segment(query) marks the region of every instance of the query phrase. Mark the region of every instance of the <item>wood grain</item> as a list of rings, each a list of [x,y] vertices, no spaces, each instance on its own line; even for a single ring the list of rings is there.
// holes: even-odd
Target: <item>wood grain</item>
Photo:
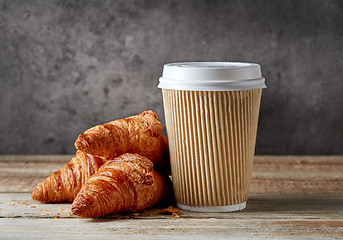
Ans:
[[[305,156],[255,156],[254,161],[250,192],[253,194],[277,193],[318,194],[328,194],[343,193],[343,156],[321,156],[317,157]],[[66,165],[72,157],[72,155],[54,156],[49,155],[45,156],[0,156],[0,192],[31,192],[38,183],[47,177],[54,171]]]
[[[240,212],[224,213],[200,213],[181,211],[182,215],[176,218],[168,215],[162,215],[158,213],[160,209],[168,206],[155,207],[140,213],[117,214],[98,219],[80,219],[70,214],[70,203],[50,204],[42,204],[31,199],[31,192],[34,186],[54,171],[66,165],[73,156],[0,156],[0,221],[1,239],[23,239],[52,238],[77,239],[88,238],[111,239],[116,238],[145,239],[224,239],[228,238],[245,239],[343,239],[343,156],[323,156],[319,157],[307,156],[256,156],[254,162],[251,192],[246,209]]]
[[[0,220],[1,238],[35,238],[48,237],[72,239],[79,238],[99,238],[103,239],[124,237],[132,239],[194,239],[194,237],[201,239],[221,239],[225,238],[254,239],[266,238],[281,239],[335,239],[343,236],[343,195],[328,196],[318,195],[268,195],[261,194],[251,195],[246,209],[240,212],[224,213],[199,213],[183,211],[179,218],[158,214],[160,208],[152,208],[140,213],[110,215],[104,218],[96,219],[81,219],[70,215],[70,204],[41,204],[32,200],[29,193],[0,193]]]

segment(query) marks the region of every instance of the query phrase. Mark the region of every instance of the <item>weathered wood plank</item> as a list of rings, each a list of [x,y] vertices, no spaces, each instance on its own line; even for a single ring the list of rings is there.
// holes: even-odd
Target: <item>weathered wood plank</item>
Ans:
[[[71,159],[74,155],[4,155],[0,156],[0,192],[31,192],[37,184],[43,180],[55,171],[65,166]]]
[[[262,219],[267,218],[280,220],[288,218],[305,219],[330,219],[343,220],[343,194],[337,195],[283,195],[261,194],[252,194],[249,198],[246,209],[242,211],[229,213],[201,213],[182,211],[181,218],[193,218],[197,219],[201,218],[240,219],[257,218]],[[31,199],[30,193],[0,193],[0,218],[26,217],[29,218],[55,218],[56,216],[60,218],[70,218],[75,216],[70,215],[71,203],[43,204]],[[157,213],[161,209],[166,206],[152,208],[140,213],[111,215],[105,218],[119,218],[123,217],[128,218],[155,218],[162,219],[171,217]]]
[[[255,194],[264,193],[272,193],[325,194],[343,193],[343,156],[283,156],[255,156],[251,186],[251,193]],[[20,155],[18,156],[0,156],[0,192],[31,192],[36,185],[54,171],[66,165],[73,156],[67,155],[56,156],[52,155],[42,156],[28,156]]]
[[[108,239],[117,239],[121,237],[124,239],[213,239],[225,239],[230,238],[243,239],[327,239],[340,238],[343,234],[343,220],[311,219],[306,220],[288,219],[280,220],[276,221],[268,219],[246,219],[242,220],[232,219],[189,219],[185,218],[181,219],[135,219],[131,220],[117,219],[86,220],[80,219],[23,219],[13,218],[11,219],[0,219],[1,238],[32,239],[43,238],[48,239],[52,238],[59,239],[81,239],[85,238]]]
[[[0,155],[0,162],[7,162],[11,163],[16,162],[30,162],[28,163],[35,162],[68,162],[71,158],[75,156],[76,155]]]
[[[98,219],[82,219],[70,215],[70,203],[54,204],[42,204],[31,199],[31,192],[34,186],[54,171],[66,165],[72,156],[0,156],[0,223],[1,239],[23,238],[28,239],[46,238],[71,239],[92,238],[111,239],[120,237],[134,239],[221,239],[225,238],[246,239],[326,239],[341,238],[343,234],[343,156],[322,156],[318,157],[306,156],[259,156],[255,157],[253,175],[251,186],[251,194],[245,210],[231,213],[199,213],[183,211],[179,218],[159,214],[160,207],[152,208],[140,213],[112,215]]]

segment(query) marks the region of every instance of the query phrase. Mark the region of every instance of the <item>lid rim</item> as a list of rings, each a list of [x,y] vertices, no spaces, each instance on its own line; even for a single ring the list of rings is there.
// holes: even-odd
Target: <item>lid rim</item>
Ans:
[[[241,90],[250,89],[266,88],[265,81],[262,75],[260,65],[256,63],[240,62],[180,62],[176,63],[169,63],[164,65],[162,75],[159,79],[159,84],[157,88],[187,90],[218,91],[222,90],[227,91],[239,89]]]
[[[197,80],[189,80],[179,79],[181,80],[175,79],[170,79],[162,77],[160,77],[159,80],[165,82],[178,82],[179,84],[190,83],[227,83],[234,83],[243,82],[256,81],[265,80],[265,78],[248,79],[221,79],[215,80],[215,79]]]
[[[210,91],[208,92],[217,91],[244,91],[249,90],[264,89],[268,87],[266,86],[258,86],[254,85],[256,86],[240,87],[223,88],[221,87],[213,87],[205,89],[201,88],[186,88],[180,89],[182,88],[166,87],[162,87],[158,86],[158,88],[168,90],[185,91]]]
[[[261,66],[257,63],[249,62],[234,62],[216,61],[211,62],[203,61],[194,61],[190,62],[182,62],[168,63],[163,66],[174,67],[179,67],[182,65],[189,65],[187,68],[193,68],[197,69],[199,68],[198,65],[203,64],[209,64],[207,65],[217,64],[218,66],[214,65],[207,69],[214,69],[227,68],[231,65],[228,64],[237,65],[241,65],[233,68],[246,68],[247,68],[255,66],[256,67]],[[220,64],[226,65],[228,66],[219,66],[219,63]],[[194,66],[192,66],[188,64],[194,64]],[[230,67],[232,68],[234,67],[233,66]]]

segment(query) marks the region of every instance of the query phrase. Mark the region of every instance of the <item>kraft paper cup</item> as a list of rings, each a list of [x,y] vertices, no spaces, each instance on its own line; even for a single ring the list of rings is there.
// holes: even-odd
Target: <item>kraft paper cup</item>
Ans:
[[[220,62],[187,62],[166,64],[158,87],[162,88],[165,117],[171,161],[173,186],[178,207],[185,210],[203,212],[226,212],[237,211],[245,208],[249,193],[251,175],[254,153],[261,94],[262,89],[266,87],[265,82],[258,64],[248,63]]]

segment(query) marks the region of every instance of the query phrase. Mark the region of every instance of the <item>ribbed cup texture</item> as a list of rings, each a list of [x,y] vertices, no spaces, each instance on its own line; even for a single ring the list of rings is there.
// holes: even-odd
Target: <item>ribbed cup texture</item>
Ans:
[[[256,136],[261,94],[261,89],[240,91],[191,91],[163,89],[163,98],[171,161],[173,185],[176,199],[179,203],[191,206],[223,206],[239,204],[248,200]]]

